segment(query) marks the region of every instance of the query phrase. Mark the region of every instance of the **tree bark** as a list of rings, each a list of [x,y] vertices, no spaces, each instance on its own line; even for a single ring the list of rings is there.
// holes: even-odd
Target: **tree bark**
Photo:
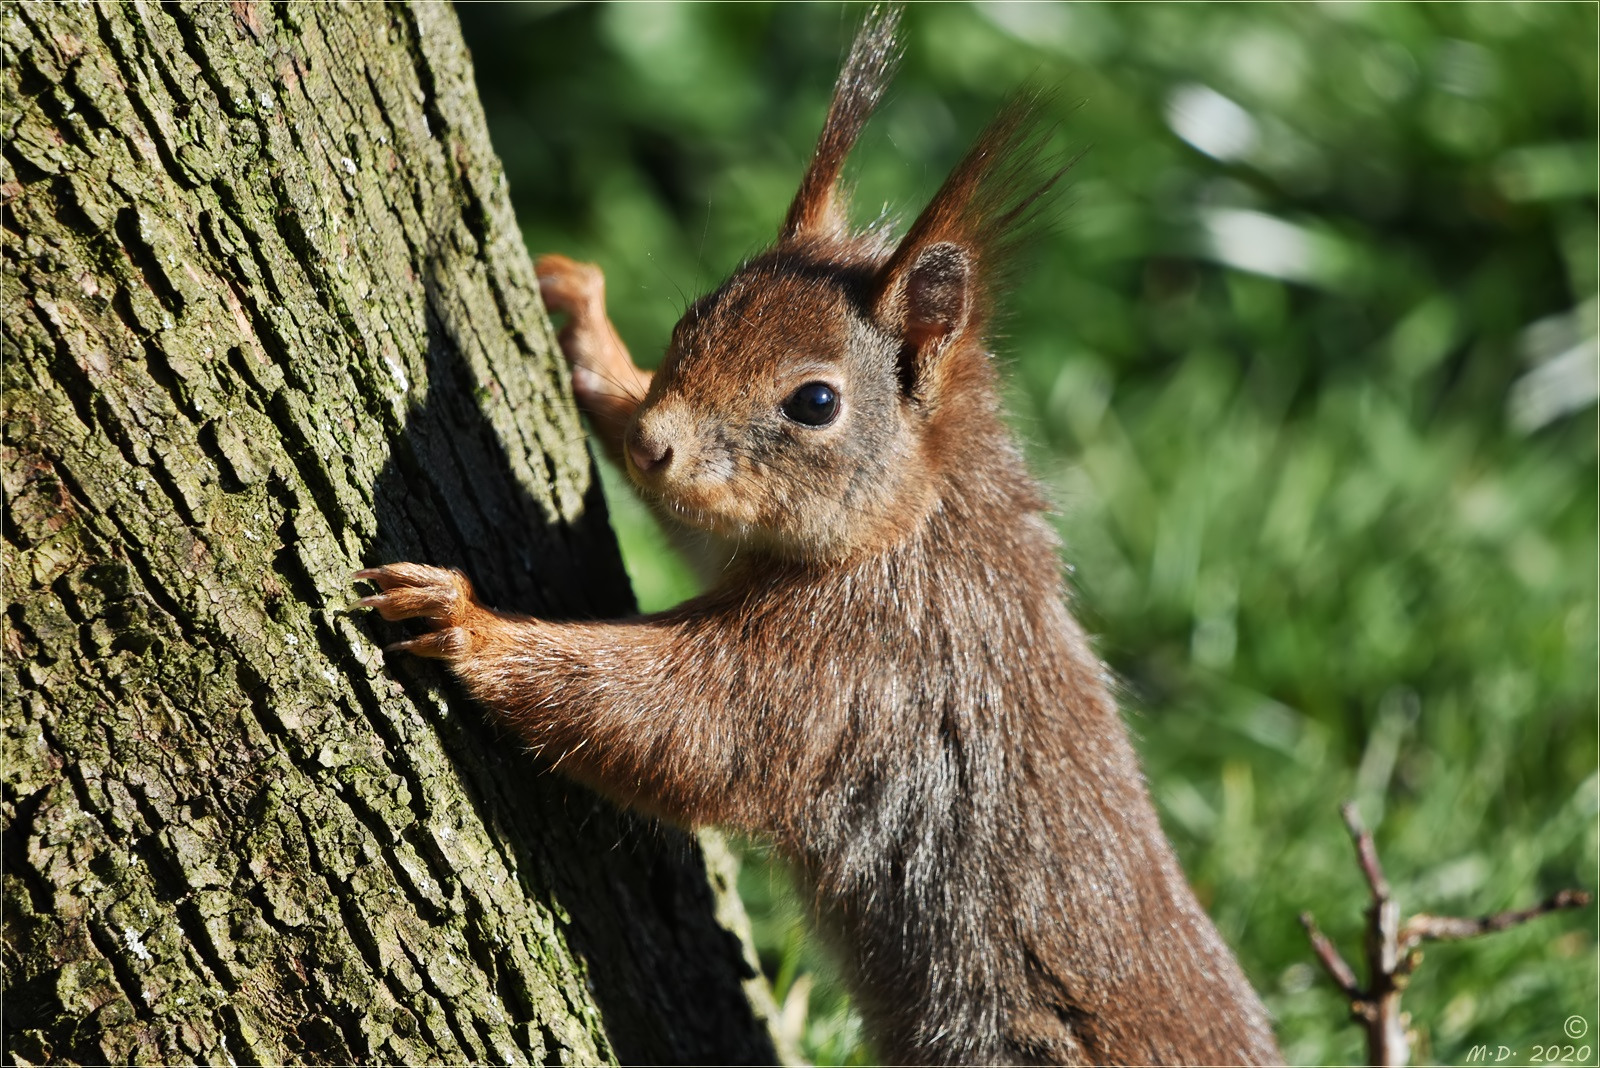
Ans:
[[[538,768],[425,664],[385,661],[378,647],[399,633],[346,611],[353,569],[403,558],[461,567],[503,607],[557,617],[623,614],[632,605],[559,359],[487,134],[453,13],[445,6],[234,3],[7,4],[0,16],[5,365],[4,1036],[8,1061],[117,1063],[773,1061],[772,1044],[748,997],[749,951],[721,924],[699,845],[689,836],[632,818]]]

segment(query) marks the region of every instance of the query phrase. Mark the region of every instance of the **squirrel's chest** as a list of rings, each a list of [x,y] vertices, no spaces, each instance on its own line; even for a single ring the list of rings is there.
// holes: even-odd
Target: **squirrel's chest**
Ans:
[[[1054,553],[1045,554],[1040,566],[1028,567],[1021,561],[1003,558],[992,546],[960,546],[944,551],[904,551],[833,572],[823,570],[791,581],[764,598],[763,612],[775,627],[810,630],[815,641],[841,649],[889,649],[918,656],[993,646],[996,641],[1025,642],[1039,639],[1040,622],[1058,614],[1061,598]]]
[[[785,692],[783,698],[815,708],[829,706],[856,716],[903,715],[920,709],[958,720],[965,709],[997,711],[1005,704],[1027,703],[1028,680],[1057,676],[1069,649],[1065,612],[1054,591],[976,566],[964,567],[944,565],[913,569],[882,565],[790,583],[747,605],[736,636],[750,662],[772,663],[771,652],[781,666],[769,682]]]

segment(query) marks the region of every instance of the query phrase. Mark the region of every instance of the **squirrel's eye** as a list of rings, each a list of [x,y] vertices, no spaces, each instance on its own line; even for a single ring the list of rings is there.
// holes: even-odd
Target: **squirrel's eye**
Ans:
[[[786,417],[793,421],[809,427],[819,427],[832,423],[838,411],[839,399],[834,389],[825,383],[813,382],[801,386],[783,403],[781,410]]]

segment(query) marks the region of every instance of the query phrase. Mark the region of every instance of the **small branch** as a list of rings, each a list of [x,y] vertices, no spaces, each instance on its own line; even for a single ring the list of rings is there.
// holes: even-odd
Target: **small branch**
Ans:
[[[1371,833],[1364,827],[1355,802],[1344,802],[1340,810],[1348,831],[1356,847],[1358,860],[1375,901],[1386,900],[1390,897],[1390,889],[1381,867]]]
[[[1445,941],[1466,939],[1515,927],[1546,914],[1565,909],[1586,907],[1591,901],[1591,895],[1584,891],[1567,889],[1532,907],[1520,910],[1509,910],[1476,918],[1446,917],[1422,914],[1411,917],[1403,926],[1400,937],[1402,945],[1408,948],[1423,941]]]
[[[1473,918],[1442,917],[1421,913],[1401,923],[1399,909],[1383,871],[1371,833],[1364,826],[1355,805],[1347,802],[1340,808],[1370,894],[1364,944],[1369,983],[1362,988],[1353,970],[1330,940],[1317,927],[1309,911],[1299,917],[1320,963],[1347,999],[1352,1018],[1361,1023],[1367,1034],[1369,1062],[1375,1068],[1401,1068],[1408,1063],[1411,1051],[1407,1029],[1408,1017],[1400,1011],[1400,996],[1422,956],[1418,947],[1423,941],[1459,940],[1504,930],[1558,910],[1588,906],[1592,896],[1580,890],[1563,890],[1536,906]]]
[[[1352,967],[1347,963],[1334,945],[1318,928],[1310,912],[1301,912],[1300,919],[1315,952],[1324,969],[1349,1000],[1356,1002],[1364,996]]]

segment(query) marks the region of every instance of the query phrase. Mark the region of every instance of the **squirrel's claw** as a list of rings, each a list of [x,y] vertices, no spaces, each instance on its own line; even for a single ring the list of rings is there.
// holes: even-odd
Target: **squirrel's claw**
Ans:
[[[450,569],[407,563],[396,563],[378,567],[362,569],[352,574],[352,581],[369,580],[378,584],[380,589],[387,590],[398,586],[461,585],[470,596],[470,583],[460,572]]]
[[[396,586],[377,594],[369,595],[356,602],[356,607],[376,609],[385,620],[391,621],[418,618],[446,621],[452,618],[459,594],[453,586],[440,586],[418,587]]]
[[[469,651],[471,644],[470,636],[464,628],[450,627],[425,634],[410,639],[389,644],[384,647],[385,653],[404,652],[427,658],[446,659],[457,657]]]

